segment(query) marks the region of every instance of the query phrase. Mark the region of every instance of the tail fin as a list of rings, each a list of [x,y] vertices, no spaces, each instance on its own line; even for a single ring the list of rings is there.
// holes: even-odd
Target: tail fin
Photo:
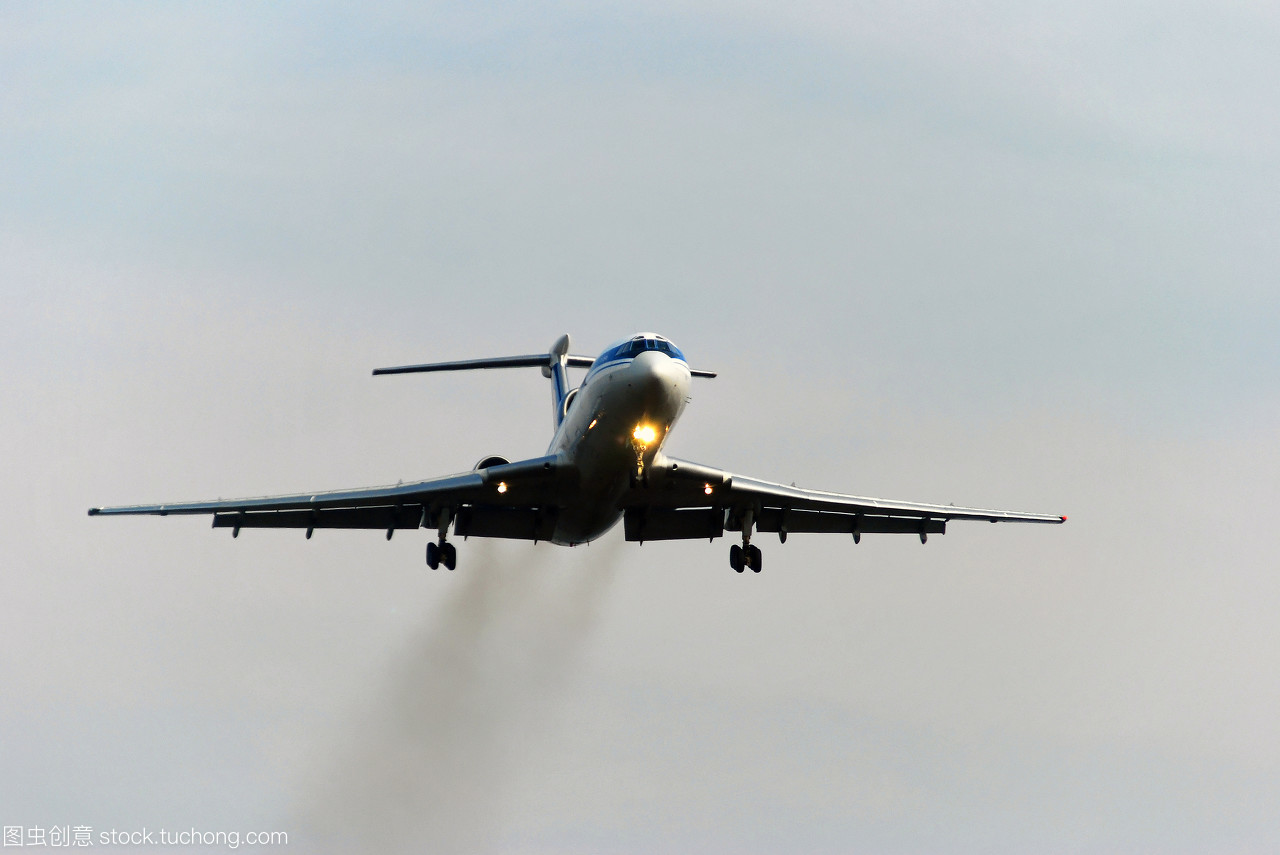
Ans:
[[[571,337],[566,333],[556,340],[548,354],[548,360],[542,370],[543,376],[552,380],[554,426],[558,428],[566,412],[566,401],[570,392],[567,370],[567,363]]]
[[[594,362],[594,357],[569,354],[570,338],[567,333],[558,339],[547,353],[421,364],[373,369],[373,375],[381,375],[517,367],[540,367],[544,376],[552,380],[554,425],[558,427],[565,413],[565,403],[571,392],[567,371],[567,366],[588,367]]]

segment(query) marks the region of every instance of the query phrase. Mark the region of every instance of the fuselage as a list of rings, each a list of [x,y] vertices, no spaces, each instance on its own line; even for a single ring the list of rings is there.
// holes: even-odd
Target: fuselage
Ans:
[[[690,398],[691,372],[680,350],[665,339],[652,333],[640,334],[611,346],[594,361],[583,383],[567,397],[563,414],[547,453],[559,455],[577,471],[577,488],[559,509],[554,541],[561,544],[574,544],[594,540],[615,524],[620,517],[619,500],[637,479],[643,479]]]

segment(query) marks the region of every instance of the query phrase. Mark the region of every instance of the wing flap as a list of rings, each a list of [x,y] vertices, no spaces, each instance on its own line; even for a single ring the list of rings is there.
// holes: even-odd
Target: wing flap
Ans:
[[[772,508],[761,509],[756,519],[756,529],[762,532],[863,534],[868,533],[945,534],[946,520],[938,518],[877,516],[860,513],[840,513]],[[727,529],[735,531],[741,531],[741,519],[730,519]]]
[[[718,508],[725,516],[724,530],[740,532],[746,511],[751,510],[757,530],[768,532],[794,532],[943,534],[948,520],[1061,524],[1065,516],[898,501],[807,489],[761,480],[682,460],[662,458],[651,466],[648,485],[640,485],[623,498],[622,506],[640,520],[645,512],[652,520],[656,509]],[[645,533],[643,539],[660,539],[655,535]],[[680,524],[672,522],[672,531],[680,530]],[[671,535],[701,537],[707,534]]]
[[[1066,520],[1064,516],[898,501],[804,489],[736,475],[730,477],[732,493],[739,496],[752,496],[775,506],[850,513],[860,513],[871,516],[956,519],[1060,524]]]
[[[417,504],[404,506],[346,508],[305,510],[218,512],[214,514],[213,527],[222,528],[379,529],[417,529],[423,521],[423,506]]]
[[[723,535],[725,514],[723,510],[718,508],[667,509],[633,507],[624,512],[624,536],[626,540],[635,542],[682,539],[712,539]]]
[[[538,541],[550,541],[555,533],[556,518],[553,509],[486,506],[467,506],[460,509],[456,519],[454,532],[456,536],[467,537],[471,536]]]

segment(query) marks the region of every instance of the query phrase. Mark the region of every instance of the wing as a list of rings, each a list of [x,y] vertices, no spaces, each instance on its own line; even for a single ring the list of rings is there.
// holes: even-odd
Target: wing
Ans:
[[[715,537],[726,531],[741,531],[745,522],[761,532],[777,532],[784,539],[788,533],[828,532],[852,534],[857,541],[863,533],[910,533],[926,538],[928,534],[944,534],[948,520],[1062,524],[1066,516],[904,502],[804,489],[740,475],[686,461],[667,458],[656,462],[649,472],[649,485],[633,488],[624,499],[624,524],[628,540],[649,540]]]
[[[236,535],[241,528],[300,528],[304,529],[331,528],[382,529],[390,536],[395,529],[446,526],[450,520],[440,514],[447,509],[479,504],[492,509],[505,524],[516,525],[526,522],[523,517],[515,518],[512,514],[534,514],[536,509],[549,504],[559,484],[572,473],[556,455],[498,465],[446,477],[382,487],[231,500],[92,508],[87,512],[92,516],[132,515],[213,514],[213,527],[230,527]],[[531,517],[534,537],[543,532],[536,519]],[[457,518],[460,529],[466,525],[461,517]]]

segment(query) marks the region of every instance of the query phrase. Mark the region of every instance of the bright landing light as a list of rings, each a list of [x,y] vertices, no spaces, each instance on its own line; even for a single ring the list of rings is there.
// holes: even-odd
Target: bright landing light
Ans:
[[[637,425],[633,434],[633,438],[640,444],[647,447],[656,439],[656,430],[651,425]]]

